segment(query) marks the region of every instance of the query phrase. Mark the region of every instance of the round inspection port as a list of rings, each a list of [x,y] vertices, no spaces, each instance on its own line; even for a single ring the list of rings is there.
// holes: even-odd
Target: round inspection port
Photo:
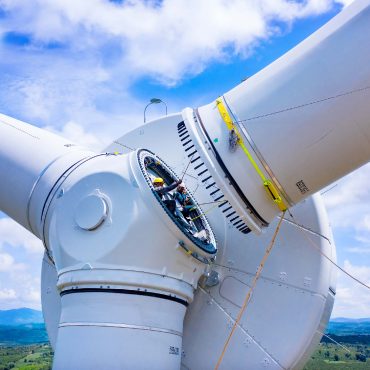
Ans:
[[[94,230],[101,226],[107,217],[108,213],[108,206],[105,200],[101,197],[97,195],[88,195],[79,202],[76,209],[75,216],[75,220],[78,226],[82,229],[90,231]]]
[[[140,168],[145,179],[154,196],[159,203],[166,214],[182,233],[179,245],[194,256],[202,256],[209,259],[217,253],[217,245],[215,236],[206,216],[195,198],[190,191],[179,179],[172,169],[153,153],[142,148],[137,154]],[[184,236],[195,245],[195,249],[189,250],[185,243],[182,242],[182,236]]]

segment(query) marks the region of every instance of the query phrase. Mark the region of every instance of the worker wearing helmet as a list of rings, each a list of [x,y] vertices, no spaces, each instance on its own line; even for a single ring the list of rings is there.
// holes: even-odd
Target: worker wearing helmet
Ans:
[[[200,218],[198,213],[197,208],[188,194],[186,188],[182,183],[177,186],[177,190],[174,195],[174,199],[182,206],[181,211],[185,219],[191,219],[194,223],[196,227],[198,232],[200,232],[205,229],[204,225],[201,218]]]
[[[177,186],[177,190],[174,195],[174,199],[181,205],[181,212],[183,216],[189,224],[193,223],[195,225],[195,229],[192,235],[196,237],[200,240],[206,243],[209,243],[209,231],[206,229],[200,216],[200,210],[197,210],[197,206],[193,202],[190,196],[189,196],[185,187],[182,183]]]
[[[158,178],[154,178],[154,181],[153,179],[152,183],[155,189],[159,189],[159,188],[164,186],[164,182],[163,178],[157,177]]]
[[[168,186],[164,186],[164,181],[162,178],[158,177],[153,180],[153,185],[154,189],[159,196],[163,202],[171,212],[175,212],[176,208],[176,202],[169,193],[171,191],[176,188],[179,184],[181,184],[182,180],[175,181],[174,183]]]
[[[177,191],[175,192],[174,199],[177,200],[182,207],[182,212],[185,217],[189,217],[189,212],[192,208],[196,207],[195,206],[191,200],[184,185],[180,183],[177,187]]]

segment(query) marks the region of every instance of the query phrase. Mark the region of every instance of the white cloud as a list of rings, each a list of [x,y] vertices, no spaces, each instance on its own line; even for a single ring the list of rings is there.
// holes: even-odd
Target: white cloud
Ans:
[[[363,197],[368,195],[370,191],[364,184],[369,177],[370,173],[370,164],[366,164],[359,169],[351,173],[337,183],[337,186],[325,193],[325,203],[329,209],[340,205],[345,207],[354,203],[358,204],[362,201]],[[330,184],[329,188],[332,186]]]
[[[35,264],[38,264],[38,268],[35,269],[39,275],[41,261],[41,257],[38,259],[33,253],[31,257],[36,257],[28,260],[29,264],[23,263],[19,263],[12,254],[0,252],[0,305],[1,309],[7,309],[17,307],[23,307],[40,308],[40,281],[39,277],[35,276],[35,271],[31,271]]]
[[[4,301],[13,300],[17,297],[16,292],[12,289],[8,289],[4,288],[6,289],[0,289],[0,302]]]
[[[4,253],[0,253],[0,272],[9,271],[11,270],[14,264],[14,259],[11,255]]]
[[[339,243],[344,245],[338,253],[339,257],[351,258],[354,261],[362,261],[363,264],[369,261],[370,249],[370,220],[369,216],[370,202],[370,188],[366,185],[370,175],[370,164],[367,164],[339,181],[333,189],[324,194],[324,200],[328,208],[329,218],[334,230],[334,236],[336,236],[336,231],[341,235],[348,235],[347,238],[353,239],[350,246],[347,239],[339,240]],[[332,317],[370,317],[370,297],[369,290],[355,282],[340,272],[338,273],[337,294]],[[368,285],[370,285],[370,267],[345,260],[343,266],[348,272]]]
[[[368,213],[370,206],[370,187],[366,186],[370,177],[370,162],[337,182],[337,185],[323,195],[323,198],[328,209],[329,216],[333,226],[339,228],[351,228],[358,231],[370,231],[370,219]]]
[[[21,247],[25,249],[29,253],[33,253],[37,254],[42,255],[44,249],[41,241],[32,234],[27,230],[21,226],[11,219],[6,217],[0,219],[0,249],[7,245],[14,247]]]
[[[369,290],[367,289],[348,277],[340,273],[338,283],[336,298],[334,307],[332,317],[370,317],[370,297]],[[370,285],[370,266],[354,265],[350,261],[346,260],[343,266],[345,270],[358,279],[368,285]]]
[[[132,85],[143,76],[148,76],[168,85],[176,84],[187,76],[198,74],[214,61],[228,62],[236,55],[249,56],[259,42],[281,33],[281,28],[288,26],[296,19],[325,12],[333,6],[334,0],[310,0],[306,1],[270,0],[255,1],[249,0],[212,0],[144,1],[134,0],[115,3],[105,0],[36,0],[30,3],[19,0],[0,0],[0,6],[6,10],[6,18],[1,19],[0,39],[0,70],[4,72],[0,76],[0,107],[5,113],[40,126],[47,126],[94,149],[101,143],[105,146],[124,133],[142,123],[142,114],[145,103],[134,97],[130,92]],[[8,45],[1,37],[10,32],[28,35],[30,42],[22,47]],[[187,103],[171,102],[166,99],[172,113],[178,111]]]
[[[26,271],[12,271],[10,272],[0,272],[0,305],[1,309],[10,309],[16,307],[27,307],[37,309],[41,309],[40,288],[40,279],[33,276]]]
[[[281,33],[281,28],[288,26],[296,19],[325,12],[334,5],[334,0],[310,0],[306,1],[272,0],[253,1],[249,0],[212,0],[144,1],[134,0],[115,3],[105,0],[36,0],[30,3],[19,0],[0,0],[0,6],[7,11],[1,23],[0,38],[0,70],[6,71],[0,75],[0,107],[6,107],[7,113],[40,126],[47,126],[64,135],[95,149],[100,145],[105,146],[124,133],[142,123],[142,114],[145,104],[130,93],[130,89],[136,80],[146,75],[168,85],[176,84],[187,76],[198,74],[214,61],[228,62],[236,55],[249,56],[259,42]],[[22,47],[10,46],[1,41],[1,33],[14,32],[29,35],[30,42]],[[166,100],[172,112],[182,109],[184,105]]]
[[[332,314],[332,318],[336,317],[363,318],[370,317],[370,297],[368,293],[363,289],[362,290],[357,287],[348,287],[338,288],[334,308]]]
[[[35,275],[35,271],[30,271],[30,266],[28,264],[16,262],[15,258],[11,254],[5,253],[0,253],[0,309],[8,309],[16,307],[27,307],[40,309],[40,279],[36,276],[40,274],[41,255],[39,263],[37,259],[32,261],[33,264],[38,264],[38,268],[35,269],[37,275]]]
[[[16,263],[14,258],[11,254],[7,253],[0,253],[0,272],[17,273],[21,273],[21,272],[26,270],[27,266],[23,263]]]
[[[11,52],[7,49],[1,50],[0,46],[0,54],[5,57],[0,59],[0,69],[9,70],[8,61],[15,60],[12,64],[13,74],[8,77],[6,73],[0,74],[0,83],[2,87],[0,94],[0,110],[7,109],[4,113],[24,121],[49,129],[81,144],[96,150],[100,150],[122,134],[134,128],[143,122],[143,109],[146,104],[134,98],[127,92],[128,84],[124,73],[120,73],[108,82],[105,82],[105,71],[87,53],[85,61],[75,59],[70,52],[68,56],[60,55],[49,55],[47,50],[39,58],[31,52]],[[167,101],[171,109],[175,109],[172,103]],[[20,59],[23,63],[18,65]]]
[[[336,0],[336,2],[344,6],[345,7],[353,3],[355,1],[353,0]]]
[[[322,13],[332,8],[334,0],[311,0],[294,2],[286,0],[262,0],[257,2],[249,0],[205,0],[200,2],[195,0],[181,0],[175,1],[165,0],[161,2],[132,0],[118,4],[102,0],[38,0],[31,3],[20,0],[1,0],[0,4],[7,10],[9,15],[8,30],[31,34],[34,41],[32,47],[37,49],[38,45],[52,42],[67,45],[77,53],[94,51],[99,53],[106,43],[113,43],[115,50],[114,57],[121,66],[120,70],[136,75],[148,74],[167,84],[175,83],[188,74],[192,75],[201,72],[209,62],[216,60],[227,61],[230,55],[241,54],[248,55],[258,42],[279,32],[276,21],[290,23],[296,19]]]
[[[349,273],[366,284],[370,286],[370,266],[361,266],[352,264],[349,260],[345,260],[344,265],[344,269]],[[370,294],[369,297],[370,299]]]
[[[101,137],[99,138],[95,135],[90,132],[86,132],[86,130],[75,122],[73,121],[69,121],[60,130],[56,130],[51,125],[44,128],[55,133],[83,146],[100,151],[103,147],[107,140],[105,140]]]
[[[24,307],[35,307],[40,308],[41,298],[41,292],[40,294],[41,285],[40,278],[33,275],[25,270],[23,273],[14,273],[10,275],[9,283],[17,293],[17,306]]]
[[[363,254],[365,255],[370,254],[370,247],[365,248],[361,247],[350,247],[346,249],[347,252],[357,254]],[[370,243],[369,244],[370,246]]]

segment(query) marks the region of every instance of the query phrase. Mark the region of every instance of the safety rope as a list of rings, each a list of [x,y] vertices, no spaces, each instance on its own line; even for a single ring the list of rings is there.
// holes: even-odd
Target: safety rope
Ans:
[[[191,219],[190,221],[193,221],[199,218],[208,213],[214,209],[219,205],[217,204],[215,205],[206,211],[204,213],[201,209],[201,214]],[[195,205],[194,208],[197,208]]]
[[[214,204],[218,203],[216,204],[226,203],[229,201],[225,200],[220,200],[218,201],[214,201],[210,202],[200,203],[198,204],[199,206],[202,205]]]
[[[249,160],[252,166],[255,170],[261,179],[264,187],[269,196],[271,197],[274,203],[278,206],[281,211],[286,211],[287,207],[283,201],[282,198],[274,185],[271,180],[267,179],[262,171],[250,153],[245,145],[242,137],[235,125],[229,113],[221,98],[216,99],[216,104],[219,112],[229,131],[230,131],[230,135],[236,135],[237,139],[236,144],[240,146],[245,154]]]
[[[195,154],[195,152],[191,157],[184,171],[183,170],[183,174],[181,178],[181,181],[183,181],[184,177],[186,174],[190,164]]]
[[[262,118],[264,118],[275,115],[294,110],[300,109],[309,106],[324,102],[343,97],[357,93],[365,91],[370,90],[370,86],[364,86],[364,87],[352,90],[347,91],[342,93],[316,100],[312,101],[302,104],[285,108],[280,110],[262,114],[244,119],[242,119],[235,122],[237,123],[241,123]]]
[[[134,151],[137,149],[128,146],[128,145],[123,144],[117,141],[114,141],[114,143],[119,145],[125,148],[131,150],[129,151]]]
[[[253,280],[250,288],[247,294],[243,304],[241,308],[235,321],[231,331],[224,345],[222,352],[219,357],[218,361],[215,367],[215,370],[218,370],[229,344],[232,337],[236,329],[239,324],[243,314],[245,311],[250,300],[251,295],[256,286],[258,280],[261,274],[263,268],[268,257],[269,256],[274,245],[284,217],[285,211],[284,211],[278,223],[273,236],[270,243],[267,248],[259,266]]]
[[[318,253],[326,259],[341,271],[349,277],[361,285],[370,290],[370,286],[366,284],[354,276],[352,275],[343,268],[340,266],[335,262],[321,250],[320,246],[312,240],[308,236],[300,226],[299,228],[307,241],[318,251]],[[299,226],[300,225],[290,211],[289,210],[289,214],[297,226]]]
[[[317,332],[323,336],[327,337],[328,339],[341,347],[345,350],[350,353],[353,352],[350,349],[343,345],[338,342],[332,338],[328,335],[318,330],[316,330]]]
[[[294,221],[292,221],[285,219],[286,222],[290,222],[294,225],[298,227],[306,239],[309,241],[310,245],[314,247],[320,255],[321,255],[342,272],[350,278],[354,280],[356,282],[368,289],[370,289],[370,286],[368,285],[351,274],[342,267],[340,266],[324,253],[318,245],[306,235],[305,230],[309,232],[312,232],[308,229],[306,229],[300,225],[302,225],[302,224],[298,222],[294,216],[292,215],[290,211],[288,211],[293,220]],[[219,264],[215,262],[214,265],[234,271],[240,272],[243,273],[247,273],[246,271],[228,266],[227,265]],[[316,235],[320,236],[322,235],[318,234]]]
[[[208,213],[214,209],[220,204],[223,203],[227,203],[227,201],[223,200],[221,201],[217,201],[202,203],[200,203],[196,205],[194,205],[194,209],[198,208],[197,206],[212,204],[216,204],[205,212],[201,209],[200,210],[201,214],[195,217],[190,219],[190,221],[193,221],[199,218]],[[192,207],[191,211],[193,209]],[[194,191],[193,194],[195,193]]]

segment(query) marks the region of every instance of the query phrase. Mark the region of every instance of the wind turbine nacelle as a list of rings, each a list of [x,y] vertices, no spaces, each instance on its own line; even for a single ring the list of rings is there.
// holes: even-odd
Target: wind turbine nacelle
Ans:
[[[47,258],[57,273],[56,288],[60,297],[60,313],[53,365],[54,369],[104,367],[109,353],[113,354],[118,368],[145,367],[148,362],[154,361],[153,369],[179,368],[181,359],[183,320],[187,306],[191,303],[200,278],[205,274],[217,251],[215,238],[206,217],[198,213],[207,237],[206,241],[199,239],[165,206],[152,184],[153,177],[161,175],[169,182],[178,180],[176,174],[159,158],[151,152],[141,149],[126,155],[104,153],[98,154],[79,148],[52,134],[8,117],[1,116],[0,134],[7,139],[1,149],[0,171],[10,174],[2,178],[0,208],[43,240]],[[124,345],[119,355],[112,343]],[[20,150],[9,143],[20,142]],[[189,195],[196,208],[196,199]],[[82,361],[81,353],[89,357]]]
[[[335,250],[325,211],[317,198],[303,202],[309,196],[368,161],[370,157],[370,48],[365,48],[370,34],[370,0],[362,0],[354,3],[304,42],[260,72],[213,102],[197,109],[189,109],[147,124],[112,143],[107,153],[96,154],[45,131],[5,116],[0,115],[0,170],[2,181],[0,189],[0,209],[40,238],[45,244],[47,265],[43,278],[55,283],[54,300],[46,298],[50,287],[43,280],[43,297],[45,317],[56,307],[61,308],[59,320],[47,323],[55,348],[54,369],[129,368],[180,369],[182,351],[183,321],[187,306],[193,301],[199,279],[204,275],[209,278],[199,291],[185,321],[186,349],[192,357],[183,359],[184,366],[193,367],[202,363],[207,368],[214,368],[215,359],[203,343],[216,343],[219,351],[239,312],[244,297],[264,253],[261,243],[265,245],[272,232],[269,226],[281,212],[296,205],[303,223],[285,216],[278,244],[249,303],[250,315],[242,319],[236,334],[240,340],[231,341],[231,351],[222,366],[233,369],[241,358],[251,368],[301,368],[329,319],[335,295],[334,274],[325,254],[335,260]],[[166,177],[167,185],[187,174],[186,184],[193,184],[191,198],[199,213],[191,221],[199,217],[208,233],[206,242],[199,239],[170,212],[152,185],[153,176]],[[302,232],[318,247],[320,254],[299,237]],[[212,211],[201,211],[200,203],[213,204]],[[163,153],[168,165],[159,157]]]
[[[200,277],[206,272],[209,261],[216,253],[216,244],[211,228],[209,232],[212,242],[205,245],[177,225],[151,187],[149,164],[171,171],[161,160],[152,153],[145,150],[139,150],[126,155],[115,155],[103,154],[90,159],[58,183],[45,219],[45,244],[54,260],[58,274],[57,287],[61,297],[60,306],[61,313],[55,350],[54,369],[104,367],[110,352],[114,357],[118,368],[143,368],[152,360],[154,369],[175,368],[180,366],[182,341],[183,320],[187,306],[191,303]],[[122,346],[119,354],[114,344]],[[82,361],[80,353],[86,353],[86,358]],[[79,351],[75,351],[77,343]]]

